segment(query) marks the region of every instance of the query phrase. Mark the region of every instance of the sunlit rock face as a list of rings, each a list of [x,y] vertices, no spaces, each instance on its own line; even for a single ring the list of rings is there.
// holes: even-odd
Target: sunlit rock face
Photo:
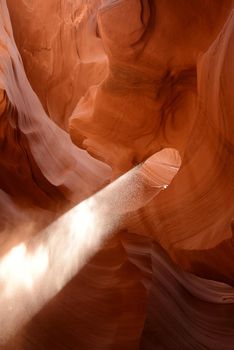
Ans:
[[[234,21],[233,0],[178,0],[63,0],[0,0],[0,254],[0,348],[5,350],[60,349],[187,350],[191,349],[230,350],[234,349],[234,270],[233,266],[234,202],[234,107],[233,103]]]
[[[103,50],[103,44],[100,38],[97,37],[96,18],[96,13],[101,1],[56,1],[50,0],[46,2],[36,1],[19,1],[16,8],[14,0],[8,2],[10,12],[13,26],[16,30],[14,32],[15,39],[23,59],[25,69],[34,90],[37,94],[44,108],[51,118],[57,122],[62,128],[67,128],[68,122],[74,108],[81,97],[85,94],[87,89],[92,85],[98,84],[106,76],[107,60]]]

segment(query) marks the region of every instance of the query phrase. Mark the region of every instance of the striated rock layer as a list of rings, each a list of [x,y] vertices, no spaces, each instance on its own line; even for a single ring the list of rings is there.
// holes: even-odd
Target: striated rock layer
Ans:
[[[234,5],[232,0],[175,0],[47,0],[0,0],[0,286],[0,349],[79,349],[83,350],[138,349],[187,350],[191,349],[230,350],[234,348],[234,271],[233,267],[234,245],[233,237],[234,231],[234,108],[232,95],[234,84]],[[47,260],[36,260],[37,256],[48,256]],[[25,289],[19,285],[22,281],[30,286]]]

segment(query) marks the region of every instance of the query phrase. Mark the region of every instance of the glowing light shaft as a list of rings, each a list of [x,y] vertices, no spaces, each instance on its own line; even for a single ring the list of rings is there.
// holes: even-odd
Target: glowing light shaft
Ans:
[[[107,237],[120,228],[125,214],[134,211],[143,206],[159,192],[167,187],[179,169],[178,154],[175,150],[164,150],[147,160],[144,164],[133,169],[90,198],[81,203],[65,214],[34,238],[15,247],[4,257],[0,261],[0,343],[4,343],[26,322],[71,279],[100,248]]]

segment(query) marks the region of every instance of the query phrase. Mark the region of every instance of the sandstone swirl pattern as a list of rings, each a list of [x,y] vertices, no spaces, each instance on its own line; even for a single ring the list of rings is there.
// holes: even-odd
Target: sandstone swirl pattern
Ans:
[[[115,187],[115,180],[135,166],[151,180],[159,183],[159,191],[153,186],[144,188],[139,197],[135,197],[121,206],[121,225],[113,231],[106,243],[61,291],[41,309],[0,348],[6,350],[59,349],[104,350],[114,349],[141,350],[232,350],[234,346],[234,203],[234,66],[234,13],[232,0],[187,1],[151,0],[17,0],[0,0],[0,244],[1,258],[13,246],[34,236],[76,205],[110,183]],[[165,153],[157,153],[165,148],[177,149],[183,161],[179,170],[166,163]],[[108,201],[104,195],[104,203],[114,215],[118,210],[115,200]],[[14,311],[3,308],[0,312],[10,318]],[[175,164],[179,164],[177,153],[173,153]],[[57,257],[66,253],[65,245]]]

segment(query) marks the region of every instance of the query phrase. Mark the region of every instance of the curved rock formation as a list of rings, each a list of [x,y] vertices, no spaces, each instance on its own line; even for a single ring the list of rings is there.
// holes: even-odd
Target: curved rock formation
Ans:
[[[3,350],[60,349],[102,350],[117,349],[134,350],[138,349],[187,350],[193,349],[230,350],[234,348],[234,273],[233,264],[234,204],[234,143],[233,100],[234,12],[232,0],[180,0],[176,1],[162,0],[49,0],[44,2],[34,0],[10,0],[0,0],[0,253],[0,306],[0,338]]]

